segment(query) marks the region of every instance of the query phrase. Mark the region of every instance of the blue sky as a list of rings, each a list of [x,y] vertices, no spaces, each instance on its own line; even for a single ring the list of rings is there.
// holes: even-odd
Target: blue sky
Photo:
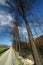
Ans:
[[[4,44],[11,45],[11,36],[8,32],[8,27],[10,24],[10,20],[11,22],[12,18],[8,12],[9,11],[9,7],[5,5],[4,0],[0,0],[0,44]]]
[[[8,13],[9,10],[11,9],[4,2],[5,0],[0,0],[0,44],[7,44],[7,45],[11,45],[12,42],[11,42],[11,35],[8,32],[9,29],[8,28],[9,25],[12,25],[10,23],[12,21],[13,18],[12,18],[11,14]],[[33,6],[32,10],[31,10],[31,13],[33,13],[34,15],[38,15],[40,18],[41,14],[40,13],[42,13],[43,14],[43,0],[37,0],[36,3]],[[25,33],[26,32],[26,29],[25,28],[23,33]],[[35,32],[33,31],[33,33]],[[43,26],[42,26],[43,29]],[[40,13],[39,13],[40,12]],[[41,34],[41,33],[40,34]]]

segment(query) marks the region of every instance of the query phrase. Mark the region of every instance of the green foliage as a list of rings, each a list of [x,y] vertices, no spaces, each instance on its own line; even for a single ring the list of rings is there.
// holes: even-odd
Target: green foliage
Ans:
[[[18,58],[16,51],[15,54],[15,58],[17,62],[18,65],[24,65],[24,64],[19,57]]]
[[[0,55],[7,50],[9,49],[7,48],[0,48]]]

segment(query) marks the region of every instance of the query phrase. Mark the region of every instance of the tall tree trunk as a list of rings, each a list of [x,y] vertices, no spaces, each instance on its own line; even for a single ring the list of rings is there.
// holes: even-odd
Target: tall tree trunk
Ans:
[[[18,27],[17,25],[18,36],[18,40],[19,48],[19,54],[21,52],[20,43],[20,39]]]
[[[18,47],[17,43],[18,45],[17,40],[17,35],[16,38],[16,52],[18,50],[17,45]]]
[[[12,42],[12,48],[15,48],[14,45],[16,43]]]
[[[28,34],[30,41],[31,46],[34,57],[34,58],[36,65],[42,65],[41,60],[40,60],[38,52],[34,42],[31,30],[27,20],[25,16],[24,18],[25,22]]]

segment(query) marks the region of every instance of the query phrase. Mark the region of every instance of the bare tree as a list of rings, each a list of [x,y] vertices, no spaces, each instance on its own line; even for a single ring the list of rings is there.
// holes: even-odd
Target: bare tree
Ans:
[[[16,49],[14,50],[17,50],[17,31],[14,21],[12,21],[12,26],[8,27],[10,28],[10,33],[13,37],[12,38],[12,47]]]
[[[19,53],[21,51],[20,44],[20,40],[19,31],[18,27],[20,23],[17,21],[19,21],[16,17],[16,21],[15,24],[17,31],[18,41],[19,49]]]
[[[14,45],[15,47],[15,49],[20,52],[21,51],[20,46],[20,40],[19,31],[18,27],[19,27],[21,23],[19,23],[19,21],[17,17],[16,16],[12,22],[12,24],[13,24],[11,29],[12,29],[11,33],[13,36],[13,41],[12,45],[14,49]],[[16,42],[15,43],[15,41],[16,41]],[[19,48],[19,49],[18,50],[18,48]]]

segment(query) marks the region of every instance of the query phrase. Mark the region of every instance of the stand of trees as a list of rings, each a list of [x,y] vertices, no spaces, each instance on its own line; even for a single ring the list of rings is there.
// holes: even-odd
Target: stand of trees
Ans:
[[[27,19],[27,16],[29,16],[30,13],[30,11],[32,7],[32,4],[35,2],[35,0],[12,0],[12,2],[15,4],[10,3],[10,0],[6,0],[6,3],[11,7],[11,10],[10,13],[12,13],[13,12],[17,14],[13,16],[18,16],[19,15],[19,17],[21,17],[24,21],[26,25],[26,28],[28,33],[28,37],[29,37],[30,45],[31,45],[31,50],[32,50],[33,55],[36,65],[42,65],[41,60],[40,61],[39,55],[36,47],[34,42],[34,39],[33,39],[32,33],[30,28],[28,19]],[[19,43],[19,50],[20,50],[20,43]],[[16,25],[18,30],[18,25]],[[20,21],[21,22],[21,21]],[[19,32],[18,32],[19,33]],[[19,35],[18,35],[19,36]],[[18,37],[19,38],[19,37]],[[20,39],[19,40],[20,40]],[[20,41],[19,41],[20,42]]]

